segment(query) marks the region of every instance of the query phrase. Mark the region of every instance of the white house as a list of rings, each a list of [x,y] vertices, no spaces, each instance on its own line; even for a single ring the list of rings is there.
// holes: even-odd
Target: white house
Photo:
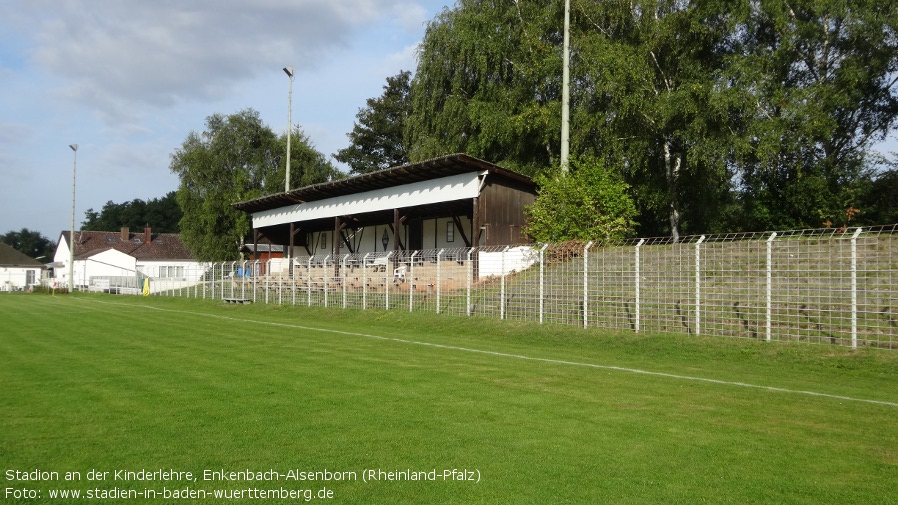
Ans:
[[[39,261],[29,257],[23,253],[4,243],[0,243],[0,291],[18,291],[27,289],[36,284],[39,284],[45,270],[45,266]]]
[[[181,241],[178,234],[154,234],[149,227],[141,233],[131,233],[128,228],[122,228],[120,232],[79,231],[74,233],[74,277],[76,290],[135,292],[143,285],[144,279],[150,279],[150,291],[155,292],[192,286],[197,283],[205,271],[204,265],[197,262]],[[70,231],[63,231],[59,238],[53,263],[57,285],[68,286],[70,252],[69,247]]]

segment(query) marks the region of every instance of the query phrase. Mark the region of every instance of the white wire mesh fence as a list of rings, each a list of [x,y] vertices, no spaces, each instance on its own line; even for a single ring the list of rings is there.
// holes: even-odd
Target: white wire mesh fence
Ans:
[[[898,225],[844,230],[812,230],[685,237],[674,243],[670,238],[641,239],[611,244],[558,244],[509,247],[425,250],[382,253],[308,256],[259,262],[231,262],[206,265],[196,284],[166,288],[163,280],[155,281],[153,294],[289,305],[443,313],[644,332],[697,334],[898,349]]]

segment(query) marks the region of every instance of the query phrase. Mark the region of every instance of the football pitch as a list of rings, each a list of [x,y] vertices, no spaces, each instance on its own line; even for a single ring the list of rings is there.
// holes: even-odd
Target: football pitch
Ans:
[[[898,352],[717,338],[621,333],[428,314],[227,304],[194,299],[92,295],[0,294],[0,503],[253,503],[266,504],[529,503],[754,503],[898,503]]]

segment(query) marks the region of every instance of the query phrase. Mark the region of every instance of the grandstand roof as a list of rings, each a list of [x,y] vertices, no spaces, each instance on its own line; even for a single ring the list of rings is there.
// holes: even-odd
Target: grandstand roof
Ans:
[[[233,204],[235,208],[249,213],[253,213],[277,208],[393,187],[468,173],[476,171],[485,171],[511,180],[535,189],[535,183],[528,177],[518,173],[464,154],[454,154],[417,163],[409,164],[338,180],[316,184],[293,190]]]

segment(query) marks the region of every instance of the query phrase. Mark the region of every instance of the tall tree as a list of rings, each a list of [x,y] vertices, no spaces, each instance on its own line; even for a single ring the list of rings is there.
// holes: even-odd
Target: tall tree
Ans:
[[[625,172],[628,180],[637,190],[637,201],[642,211],[640,233],[667,233],[677,239],[685,223],[691,231],[707,231],[711,226],[708,216],[714,215],[728,186],[726,139],[728,114],[717,84],[730,48],[727,42],[731,21],[724,2],[668,0],[613,0],[606,2],[580,2],[577,39],[579,75],[575,97],[582,103],[596,103],[588,118],[580,112],[574,125],[592,138],[583,138],[578,148],[612,156]]]
[[[359,110],[353,131],[347,135],[350,141],[349,146],[337,152],[334,156],[336,160],[349,165],[351,174],[363,174],[409,163],[408,151],[404,138],[406,120],[412,107],[409,99],[411,72],[402,70],[399,74],[388,78],[381,97],[368,99],[365,108]]]
[[[738,29],[744,36],[743,56],[734,60],[732,75],[740,90],[744,90],[744,116],[748,119],[738,146],[741,185],[747,208],[746,219],[753,226],[767,228],[819,226],[826,220],[836,222],[849,207],[864,207],[857,184],[866,178],[865,170],[871,164],[867,158],[871,144],[885,138],[898,119],[898,8],[887,2],[834,0],[764,0],[759,2],[744,2],[745,21]]]
[[[522,172],[533,174],[552,165],[559,155],[561,72],[560,50],[562,38],[563,3],[530,1],[498,2],[486,0],[460,0],[452,10],[446,9],[429,24],[420,48],[418,66],[411,90],[413,113],[408,122],[407,136],[411,160],[416,161],[453,152],[463,152],[499,163]]]
[[[0,235],[0,242],[4,243],[32,258],[38,259],[39,258],[45,262],[49,262],[52,258],[54,254],[56,244],[39,232],[30,230],[25,227],[18,231],[9,231],[8,233]]]
[[[109,200],[98,213],[91,208],[86,211],[84,220],[81,225],[82,229],[90,231],[115,231],[124,226],[134,229],[139,229],[145,226],[150,226],[155,231],[161,233],[179,233],[179,222],[183,215],[176,199],[176,194],[173,190],[161,198],[156,198],[145,201],[138,199],[117,204]]]
[[[284,190],[286,160],[281,161],[286,148],[285,136],[279,139],[268,126],[264,125],[256,111],[247,109],[227,116],[217,114],[207,117],[205,132],[191,132],[181,146],[172,154],[170,168],[180,179],[177,200],[184,214],[180,222],[182,240],[200,261],[214,261],[237,258],[237,245],[250,231],[250,222],[246,214],[232,208],[233,203]],[[309,145],[307,138],[299,132],[298,141],[292,143],[291,178],[303,185],[326,181],[338,174],[322,155]]]

